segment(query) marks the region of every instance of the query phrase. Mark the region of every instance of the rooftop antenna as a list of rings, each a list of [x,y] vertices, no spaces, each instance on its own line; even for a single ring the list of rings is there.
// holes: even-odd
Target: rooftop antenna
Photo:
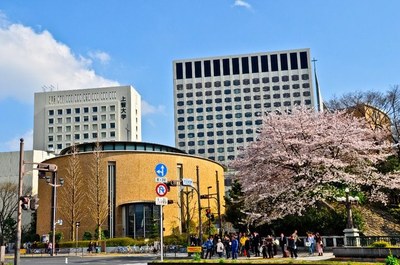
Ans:
[[[314,57],[312,60],[314,67],[314,72],[316,87],[317,105],[317,110],[320,112],[324,111],[323,110],[323,102],[321,92],[319,86],[318,80],[317,78],[316,65],[316,61],[317,61]]]

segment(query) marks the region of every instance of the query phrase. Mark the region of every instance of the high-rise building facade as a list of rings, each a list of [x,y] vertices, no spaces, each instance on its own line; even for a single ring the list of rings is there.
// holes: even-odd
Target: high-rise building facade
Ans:
[[[34,150],[40,150],[53,151],[57,154],[64,148],[68,147],[74,144],[99,141],[141,141],[141,98],[137,91],[131,86],[120,86],[116,87],[108,87],[87,89],[41,92],[35,93],[34,110],[34,123],[33,146]]]
[[[262,124],[262,116],[266,113],[277,110],[284,111],[298,105],[314,106],[314,98],[312,78],[312,72],[309,49],[292,50],[216,57],[193,59],[177,60],[173,62],[174,98],[176,146],[190,154],[196,154],[226,164],[237,156],[239,150],[248,143],[256,140],[258,130]]]

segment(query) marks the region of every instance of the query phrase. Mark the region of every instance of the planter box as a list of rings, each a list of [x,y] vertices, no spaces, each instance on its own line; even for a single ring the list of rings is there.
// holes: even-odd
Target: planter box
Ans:
[[[336,258],[350,258],[348,257],[355,258],[385,258],[389,255],[391,251],[394,257],[395,256],[400,257],[400,248],[380,248],[360,247],[335,247],[337,248],[333,248],[333,253]]]

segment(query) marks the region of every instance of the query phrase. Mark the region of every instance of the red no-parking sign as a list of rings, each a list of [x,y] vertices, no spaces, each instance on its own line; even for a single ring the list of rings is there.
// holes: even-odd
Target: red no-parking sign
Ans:
[[[167,193],[168,192],[166,184],[162,183],[158,183],[156,186],[156,194],[161,197],[165,196]]]

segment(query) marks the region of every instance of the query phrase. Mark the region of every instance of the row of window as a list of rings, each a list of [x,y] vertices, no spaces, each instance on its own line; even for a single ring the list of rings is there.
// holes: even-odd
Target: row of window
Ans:
[[[226,161],[225,156],[218,156],[217,159],[213,156],[208,156],[209,159],[212,160],[220,162]],[[195,155],[196,154],[196,150],[192,149],[191,149],[186,152],[192,155]],[[233,155],[228,155],[227,158],[227,160],[231,160],[230,161],[235,159],[235,156]]]
[[[96,115],[88,116],[86,115],[82,117],[80,116],[71,117],[67,117],[61,118],[63,117],[53,118],[49,118],[48,121],[49,124],[53,124],[58,123],[56,124],[72,123],[73,120],[75,123],[82,122],[94,122],[98,121],[98,116]],[[110,114],[108,118],[108,120],[115,120],[115,114]],[[107,116],[105,115],[101,115],[100,118],[101,121],[107,121]]]
[[[263,105],[264,108],[269,108],[272,106],[276,107],[287,106],[292,106],[301,105],[302,102],[299,100],[294,100],[293,102],[289,101],[280,102],[268,102],[263,104],[259,103],[255,103],[253,107],[253,108],[257,109],[261,109]],[[245,104],[243,109],[251,109],[253,105],[249,104]],[[303,104],[306,105],[311,105],[311,101],[310,99],[306,99]],[[180,101],[176,104],[179,106],[184,106],[186,102]],[[215,98],[215,103],[222,103],[222,99],[218,98],[216,100]],[[188,101],[187,100],[186,105],[193,105],[193,101]],[[197,120],[202,120],[202,116],[198,116],[200,117],[197,117]],[[212,104],[212,102],[213,101],[209,102],[206,101],[207,104]]]
[[[96,106],[94,106],[90,108],[88,107],[81,107],[83,108],[78,107],[74,108],[58,109],[55,110],[53,109],[48,110],[48,114],[49,116],[58,115],[63,115],[67,114],[68,115],[72,114],[89,113],[89,112],[91,108],[91,112],[96,113],[100,110],[101,112],[105,112],[107,111],[107,106],[101,106],[100,108]],[[111,105],[109,106],[109,111],[114,112],[115,112],[115,105]]]
[[[250,128],[245,130],[241,129],[234,130],[220,131],[215,132],[215,134],[211,131],[204,133],[206,132],[198,132],[197,135],[195,133],[189,133],[187,134],[187,138],[194,138],[195,136],[196,135],[196,137],[205,137],[206,134],[208,138],[209,137],[214,137],[214,135],[220,136],[229,135],[240,135],[245,134],[252,135],[254,131],[254,130]],[[181,133],[177,135],[179,139],[184,139],[186,138],[185,134]],[[218,142],[218,144],[223,144],[223,142]],[[241,125],[236,125],[239,126],[243,126]]]
[[[88,124],[82,125],[84,126],[79,125],[75,125],[74,124],[73,129],[75,132],[80,131],[83,129],[83,131],[93,130],[106,129],[115,129],[115,123],[109,123],[107,127],[107,123],[101,123],[100,125],[96,124],[92,124],[89,126]],[[72,130],[72,126],[71,126],[67,125],[69,126],[55,126],[57,127],[49,126],[48,128],[48,132],[49,134],[54,133],[71,132]]]
[[[183,93],[176,94],[178,99],[184,98],[185,95],[186,97],[187,98],[191,98],[193,97],[193,93],[189,92],[184,95]],[[215,90],[214,93],[215,96],[219,96],[223,94],[221,90]],[[258,94],[253,96],[254,101],[255,100],[260,100],[262,95]],[[308,91],[304,91],[302,96],[310,96],[312,92]],[[225,90],[223,95],[230,95],[232,91],[230,90]],[[294,92],[292,97],[300,97],[300,92]],[[203,101],[204,100],[200,99],[196,101],[196,104],[203,104]],[[242,98],[246,101],[251,99],[251,97],[249,96],[245,96]],[[273,91],[277,91],[281,88],[278,85],[277,87],[273,87]],[[233,98],[225,98],[225,102],[231,102]],[[202,92],[197,92],[196,95],[198,97],[202,97]],[[284,93],[281,95],[287,95],[282,97],[290,97],[290,93]],[[270,97],[269,93],[268,95],[263,95],[264,100],[265,99],[270,98]],[[276,98],[280,98],[280,94],[274,94],[273,97]],[[211,91],[206,91],[211,93],[205,93],[206,96],[212,96]],[[235,101],[241,101],[239,97],[234,97]],[[250,93],[250,89],[248,87],[248,91],[245,93]],[[253,91],[256,92],[258,88],[254,88]],[[266,87],[267,91],[269,91],[270,87]],[[235,94],[239,94],[235,91],[234,92]],[[259,86],[258,89],[259,91]]]
[[[241,85],[240,80],[237,79],[232,81],[228,80],[223,81],[223,85],[227,87],[232,85],[237,86]],[[302,73],[301,77],[302,81],[309,80],[309,75],[307,74],[303,74]],[[279,76],[275,76],[271,78],[271,79],[273,83],[276,83],[280,81]],[[262,83],[266,84],[270,82],[270,78],[268,77],[263,77],[262,79]],[[185,86],[187,90],[193,89],[193,84],[188,82]],[[285,75],[280,78],[284,82],[289,82],[289,76]],[[197,89],[203,88],[203,83],[199,82],[194,84]],[[252,84],[258,84],[260,83],[260,79],[258,78],[253,78],[252,80]],[[299,79],[299,75],[291,75],[292,81],[298,81]],[[205,82],[204,84],[205,88],[211,88],[212,86],[212,82]],[[220,81],[215,81],[214,83],[214,87],[221,87],[222,82]],[[177,87],[176,85],[177,90],[183,90],[185,85],[181,84],[177,84]],[[243,79],[243,85],[250,85],[250,79]]]
[[[288,54],[284,53],[279,54],[247,56],[230,58],[208,60],[189,62],[176,62],[175,67],[176,79],[209,77],[214,76],[247,74],[251,73],[284,71],[288,70],[307,69],[308,67],[308,57],[307,52],[293,52]]]
[[[236,143],[253,142],[254,140],[254,138],[253,137],[249,137],[245,138],[239,137],[240,138],[236,138]],[[207,145],[213,145],[217,142],[219,144],[223,144],[225,143],[224,139],[220,139],[216,140],[209,140],[207,141]],[[226,143],[229,144],[233,144],[235,143],[235,139],[229,138],[230,139],[226,139]],[[195,141],[190,141],[186,144],[189,146],[196,146],[196,145]],[[179,147],[185,147],[186,143],[184,142],[180,142],[178,143]],[[235,151],[233,147],[228,147],[227,149],[229,152],[233,152]],[[209,148],[208,151],[208,153],[214,153],[214,148]],[[203,146],[205,145],[204,141],[199,141],[197,142],[203,142],[203,144],[199,144],[199,143],[197,145]],[[217,148],[220,150],[226,150],[222,147]],[[220,151],[223,152],[225,151]]]
[[[62,140],[69,141],[71,141],[73,136],[74,141],[75,140],[86,139],[90,139],[90,134],[92,139],[97,139],[98,137],[98,133],[96,132],[92,133],[81,133],[83,134],[76,133],[72,135],[70,134],[65,135],[65,138],[63,139],[63,135],[59,135],[55,136],[51,135],[48,136],[48,142],[59,141],[64,141]],[[108,133],[108,137],[114,138],[115,136],[115,131],[112,131]],[[100,134],[101,138],[107,138],[107,132],[101,132]]]

